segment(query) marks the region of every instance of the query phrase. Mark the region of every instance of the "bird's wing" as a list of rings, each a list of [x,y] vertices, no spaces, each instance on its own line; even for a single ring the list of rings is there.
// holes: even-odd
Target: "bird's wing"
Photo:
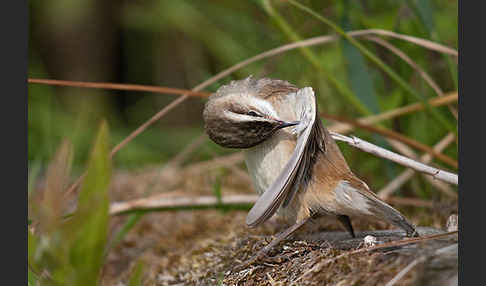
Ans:
[[[269,188],[261,195],[248,214],[246,221],[247,225],[252,226],[256,226],[264,222],[272,216],[292,190],[293,182],[295,178],[302,160],[312,130],[316,119],[316,99],[313,90],[308,86],[297,91],[297,102],[296,106],[297,114],[300,114],[300,124],[295,127],[298,135],[296,146],[289,160],[279,175]]]

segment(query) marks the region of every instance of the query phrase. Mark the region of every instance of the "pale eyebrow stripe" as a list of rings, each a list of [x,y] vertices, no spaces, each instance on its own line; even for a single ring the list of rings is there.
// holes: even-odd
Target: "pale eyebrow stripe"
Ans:
[[[267,114],[275,118],[278,118],[277,113],[273,106],[267,101],[256,97],[251,97],[251,100],[256,102],[256,105],[262,107]]]

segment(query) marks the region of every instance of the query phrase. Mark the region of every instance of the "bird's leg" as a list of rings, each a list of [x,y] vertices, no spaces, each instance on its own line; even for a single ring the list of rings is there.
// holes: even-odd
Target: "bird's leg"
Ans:
[[[352,226],[351,221],[349,217],[350,216],[344,215],[338,215],[337,217],[340,222],[351,235],[353,239],[354,238],[356,237]]]
[[[297,222],[288,228],[284,231],[280,233],[267,245],[258,251],[258,253],[248,260],[246,261],[242,264],[237,267],[237,270],[241,270],[256,262],[264,257],[273,247],[277,246],[280,242],[284,240],[292,234],[308,221],[311,218],[309,217]]]

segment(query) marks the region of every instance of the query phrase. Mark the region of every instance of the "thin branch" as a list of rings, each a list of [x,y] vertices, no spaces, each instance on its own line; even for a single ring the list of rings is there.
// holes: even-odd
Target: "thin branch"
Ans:
[[[444,93],[438,85],[422,68],[403,52],[388,42],[378,37],[372,36],[366,36],[365,39],[372,41],[386,48],[399,57],[407,63],[418,72],[418,73],[431,88],[435,91],[438,96],[443,97]],[[458,114],[456,109],[452,105],[448,105],[449,109],[456,119],[458,118]]]
[[[187,209],[216,208],[249,205],[255,204],[259,196],[255,194],[235,194],[222,196],[220,201],[216,196],[200,196],[184,195],[184,192],[178,191],[173,191],[169,193],[163,193],[132,200],[112,203],[110,207],[110,215],[118,215],[141,211],[162,211]],[[385,201],[391,204],[418,207],[435,208],[438,206],[433,202],[412,198],[390,197],[385,198]],[[228,188],[224,191],[231,191]]]
[[[431,175],[433,178],[457,185],[458,183],[458,176],[455,174],[446,171],[431,167],[419,162],[395,153],[370,143],[354,136],[350,137],[345,136],[334,132],[331,132],[332,137],[336,140],[345,142],[352,146],[357,148],[361,150],[392,161],[405,166],[424,173]]]
[[[391,31],[379,29],[368,29],[369,34],[374,34],[383,36],[387,36],[399,39],[410,42],[428,49],[458,57],[458,53],[457,50],[448,47],[428,40],[403,34],[399,34]]]
[[[403,143],[399,141],[393,140],[395,139],[387,138],[385,136],[385,140],[399,153],[404,156],[408,157],[412,159],[417,159],[416,153],[410,147]]]
[[[165,87],[131,84],[124,84],[104,82],[84,82],[78,81],[56,80],[48,79],[28,78],[28,83],[41,84],[57,86],[64,86],[84,88],[104,89],[115,90],[138,91],[166,94],[177,94],[181,95],[186,94],[190,96],[208,97],[211,93],[204,92],[194,91],[183,89]]]
[[[402,107],[384,112],[379,114],[363,117],[357,120],[359,123],[366,124],[372,124],[414,112],[424,110],[424,107],[422,103],[415,103],[407,106]],[[440,106],[448,104],[453,102],[457,102],[458,98],[458,92],[454,92],[447,94],[443,97],[435,98],[429,100],[429,104],[432,106]],[[354,129],[354,126],[344,123],[340,123],[329,126],[329,130],[331,130],[338,133],[342,133],[346,134],[350,132]]]
[[[411,178],[412,178],[415,173],[414,169],[408,169],[404,171],[392,181],[385,186],[384,188],[377,192],[378,196],[383,199],[385,199],[391,195],[394,191],[398,189],[403,185]],[[436,151],[440,152],[444,149],[451,143],[453,142],[455,138],[454,134],[450,133],[440,141],[433,147]],[[425,164],[428,164],[433,158],[428,154],[424,154],[419,160]],[[444,191],[448,189],[438,188],[446,194],[453,197],[457,198],[457,193],[450,191]]]
[[[458,164],[456,160],[455,160],[450,157],[438,152],[429,146],[396,132],[392,130],[381,127],[376,127],[369,125],[360,123],[359,121],[350,120],[342,117],[323,113],[320,113],[323,117],[338,121],[344,122],[369,131],[380,134],[386,137],[402,142],[406,144],[422,151],[426,152],[431,155],[445,163],[446,163],[455,168],[458,168]]]
[[[210,208],[223,207],[247,205],[253,204],[258,199],[258,195],[240,195],[222,196],[220,200],[215,196],[169,196],[166,194],[160,194],[149,197],[133,200],[126,202],[120,202],[112,203],[109,210],[110,215],[118,215],[129,212],[138,211],[151,211],[163,209],[182,209],[187,208],[191,209],[200,208]]]

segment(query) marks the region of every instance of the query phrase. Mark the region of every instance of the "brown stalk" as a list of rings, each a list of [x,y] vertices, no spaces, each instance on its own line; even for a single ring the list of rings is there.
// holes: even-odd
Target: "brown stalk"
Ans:
[[[399,57],[411,66],[424,80],[435,92],[438,96],[443,97],[444,93],[435,81],[416,63],[409,57],[399,49],[394,46],[388,42],[378,37],[374,36],[366,36],[365,39],[372,41],[384,47]],[[448,107],[451,112],[457,120],[458,116],[457,110],[449,103]]]
[[[192,207],[208,207],[220,205],[226,205],[224,206],[234,205],[249,204],[254,203],[259,196],[255,195],[244,194],[227,196],[222,196],[220,201],[216,196],[169,196],[166,194],[157,194],[149,197],[123,202],[112,203],[110,207],[110,215],[117,215],[136,210],[142,210],[146,211],[162,209],[174,209]]]
[[[158,93],[165,94],[177,94],[181,95],[186,94],[192,96],[208,97],[211,93],[204,92],[194,91],[183,89],[165,87],[155,86],[142,85],[130,84],[124,84],[104,82],[84,82],[76,81],[60,80],[44,79],[32,78],[28,78],[28,83],[41,84],[57,86],[63,86],[85,88],[103,89],[116,90],[139,91]]]
[[[371,124],[394,118],[403,115],[426,109],[422,103],[415,103],[407,106],[398,108],[375,115],[359,118],[358,122],[365,124]],[[440,106],[458,101],[458,92],[453,92],[448,94],[443,97],[433,98],[428,101],[431,106]],[[339,133],[346,134],[352,131],[355,126],[345,123],[337,123],[329,127],[330,130]]]
[[[384,136],[401,142],[432,155],[433,156],[441,161],[450,165],[457,169],[458,165],[457,161],[448,156],[436,151],[431,147],[394,131],[381,127],[377,127],[361,123],[357,121],[344,118],[339,116],[327,114],[321,112],[320,115],[328,119],[347,123],[366,130],[383,135]]]
[[[118,215],[140,210],[149,211],[156,211],[162,209],[168,209],[177,210],[181,208],[208,207],[214,206],[218,204],[226,206],[246,204],[253,204],[258,200],[258,195],[254,194],[235,194],[222,196],[220,202],[216,196],[198,196],[184,195],[182,191],[173,191],[169,193],[163,193],[127,201],[112,203],[110,207],[110,215]],[[413,198],[394,197],[390,196],[385,199],[386,202],[397,205],[432,208],[438,207],[434,202]],[[224,191],[232,191],[227,189]]]

